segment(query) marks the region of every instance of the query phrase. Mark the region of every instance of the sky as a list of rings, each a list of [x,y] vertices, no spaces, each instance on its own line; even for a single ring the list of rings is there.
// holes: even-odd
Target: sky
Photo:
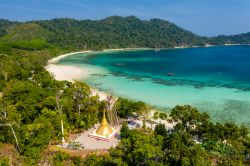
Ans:
[[[185,29],[189,30],[199,35],[205,36],[228,35],[250,32],[250,0],[0,0],[0,18],[5,19],[20,21],[36,20],[56,18],[61,18],[90,19],[101,19],[112,15],[127,16],[133,15],[141,19],[147,20],[153,18],[158,18],[170,21]]]

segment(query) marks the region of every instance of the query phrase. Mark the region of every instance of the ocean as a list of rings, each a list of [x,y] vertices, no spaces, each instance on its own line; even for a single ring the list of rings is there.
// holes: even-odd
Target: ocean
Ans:
[[[250,46],[213,46],[215,47],[198,48],[166,49],[158,51],[152,50],[135,50],[96,52],[72,55],[60,60],[59,64],[82,67],[88,69],[91,76],[82,80],[92,87],[112,94],[116,96],[143,101],[163,111],[168,112],[175,106],[188,104],[208,113],[213,121],[222,122],[233,122],[250,126]]]

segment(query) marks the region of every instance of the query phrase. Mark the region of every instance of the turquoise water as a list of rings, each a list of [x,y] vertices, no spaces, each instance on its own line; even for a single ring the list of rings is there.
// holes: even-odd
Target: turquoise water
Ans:
[[[117,51],[100,53],[96,52],[88,54],[78,54],[64,58],[59,63],[87,68],[91,72],[91,76],[83,80],[93,87],[103,91],[107,91],[115,95],[136,100],[140,100],[157,107],[167,112],[176,105],[180,105],[189,104],[194,106],[201,110],[209,113],[213,120],[222,122],[229,121],[236,122],[240,124],[243,123],[250,126],[250,46],[224,46],[222,47],[194,48],[180,49],[168,49],[157,52],[153,50],[129,51]]]

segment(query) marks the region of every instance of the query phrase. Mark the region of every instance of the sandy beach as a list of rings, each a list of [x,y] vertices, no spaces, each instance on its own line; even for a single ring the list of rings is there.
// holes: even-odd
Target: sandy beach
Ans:
[[[81,79],[85,77],[88,77],[89,73],[89,71],[85,69],[78,67],[69,66],[56,64],[48,64],[45,69],[51,73],[54,77],[57,80],[61,81],[65,80],[70,82],[74,82]]]
[[[44,68],[52,75],[53,75],[56,80],[61,81],[67,81],[72,82],[79,81],[83,79],[88,77],[91,73],[89,70],[79,67],[70,66],[57,64],[57,62],[61,59],[65,58],[65,57],[73,55],[79,53],[85,53],[94,52],[92,51],[81,51],[79,52],[75,52],[67,54],[64,54],[49,60],[48,63],[48,65]],[[96,89],[91,89],[91,92],[93,96],[94,96],[98,95],[100,100],[106,100],[108,94],[101,92]],[[113,51],[111,50],[104,50],[107,51]],[[120,49],[118,50],[123,50],[124,49]],[[118,49],[115,49],[113,50],[117,50]]]
[[[91,73],[92,72],[87,69],[85,69],[81,67],[77,67],[64,65],[57,64],[58,61],[66,57],[80,53],[86,53],[95,52],[91,50],[87,50],[85,51],[81,51],[64,54],[51,59],[48,61],[48,65],[45,68],[56,80],[61,81],[67,81],[71,82],[80,81],[83,79],[86,79]],[[97,51],[100,52],[121,51],[132,50],[149,50],[152,48],[120,48],[118,49],[105,49],[101,51]],[[99,91],[99,90],[90,88],[93,96],[94,96],[98,95],[100,100],[106,100],[108,95],[107,93]]]
[[[60,81],[64,80],[72,82],[86,78],[90,75],[90,71],[87,71],[89,70],[83,68],[57,64],[58,61],[64,58],[75,54],[82,53],[88,53],[93,52],[95,51],[87,50],[85,51],[74,52],[70,53],[61,55],[57,57],[53,58],[48,61],[48,65],[44,68],[48,71],[54,76],[56,80],[60,80]],[[101,52],[116,51],[133,50],[146,49],[150,49],[148,48],[123,48],[119,49],[106,49]]]
[[[91,75],[91,71],[88,70],[90,69],[74,66],[70,66],[57,64],[57,62],[61,59],[65,58],[65,57],[73,55],[79,53],[88,53],[93,51],[82,51],[80,52],[75,52],[67,54],[62,55],[57,57],[50,60],[49,59],[48,65],[44,68],[48,71],[53,75],[55,79],[61,81],[65,80],[71,82],[80,81],[83,79],[85,79]],[[157,123],[163,123],[168,129],[172,129],[174,124],[170,123],[165,120],[161,120],[159,119],[157,120],[153,119],[154,112],[158,110],[153,109],[150,111],[149,118],[149,119],[156,122]],[[108,94],[104,92],[102,92],[97,89],[95,89],[91,88],[91,94],[94,96],[99,96],[99,100],[101,100],[102,101],[107,99]],[[135,50],[137,49],[127,48],[125,49],[114,49],[102,50],[105,51],[116,51],[131,50]],[[143,121],[139,122],[142,123],[142,122]],[[150,124],[149,127],[151,127]]]
[[[63,81],[63,80],[71,82],[79,81],[83,79],[86,79],[89,75],[90,77],[91,72],[86,69],[80,67],[76,67],[64,65],[61,65],[57,64],[58,61],[64,58],[75,54],[82,53],[86,53],[95,52],[91,50],[84,50],[86,51],[71,52],[73,53],[64,54],[51,59],[48,61],[48,65],[45,68],[48,72],[52,74],[56,80]],[[122,48],[118,49],[105,49],[101,51],[97,51],[100,52],[121,51],[128,50],[140,50],[151,49],[149,48]],[[99,90],[95,89],[91,89],[92,95],[98,95],[100,100],[106,100],[108,94],[107,94],[104,92],[100,92]]]
[[[45,69],[53,75],[56,80],[61,81],[66,81],[73,82],[78,81],[87,77],[90,75],[90,71],[87,70],[83,68],[70,66],[54,64],[48,64]],[[101,92],[96,89],[91,89],[91,92],[93,96],[94,96],[98,95],[100,100],[106,100],[108,94]]]
[[[53,58],[48,61],[48,64],[55,64],[56,63],[61,59],[65,58],[65,57],[80,53],[85,53],[92,52],[94,51],[88,50],[86,51],[72,52],[73,53],[64,54],[57,57]]]
[[[114,51],[118,51],[133,50],[139,50],[152,49],[150,48],[120,48],[116,49],[105,49],[101,51],[95,51],[89,50],[74,52],[61,55],[51,59],[47,62],[50,64],[55,64],[61,59],[65,58],[65,57],[80,53],[84,53],[97,52],[105,52]]]

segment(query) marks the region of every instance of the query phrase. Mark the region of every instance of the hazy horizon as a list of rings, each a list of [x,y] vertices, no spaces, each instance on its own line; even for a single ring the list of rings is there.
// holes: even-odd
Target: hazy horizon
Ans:
[[[119,1],[111,0],[104,1],[96,0],[73,0],[69,1],[65,0],[45,0],[41,1],[37,0],[11,0],[13,1],[2,0],[0,7],[0,18],[15,21],[48,20],[46,19],[61,18],[71,18],[83,20],[88,19],[97,20],[116,15],[123,16],[128,16],[133,15],[141,19],[146,20],[153,18],[157,18],[169,21],[185,29],[193,32],[196,34],[204,36],[231,35],[250,32],[250,22],[246,20],[250,17],[250,0],[220,0],[222,1],[208,0],[201,1],[197,0],[179,0],[175,1],[169,0],[146,0],[142,1],[136,0]]]

